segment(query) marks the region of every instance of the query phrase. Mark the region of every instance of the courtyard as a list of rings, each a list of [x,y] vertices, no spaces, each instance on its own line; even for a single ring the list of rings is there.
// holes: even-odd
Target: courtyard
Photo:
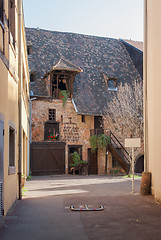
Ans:
[[[0,228],[0,233],[1,239],[6,240],[21,239],[26,240],[30,239],[37,240],[42,240],[46,239],[50,240],[67,239],[82,240],[107,239],[111,240],[142,239],[150,239],[157,240],[161,238],[161,205],[154,202],[153,196],[143,196],[139,195],[141,179],[136,177],[135,182],[135,193],[131,194],[131,179],[122,177],[97,176],[61,175],[52,175],[50,176],[34,177],[30,180],[26,182],[24,192],[23,200],[16,203],[6,217]],[[105,206],[103,211],[71,211],[70,206],[72,205],[77,208],[83,208],[86,203],[91,208],[97,208],[101,205]]]

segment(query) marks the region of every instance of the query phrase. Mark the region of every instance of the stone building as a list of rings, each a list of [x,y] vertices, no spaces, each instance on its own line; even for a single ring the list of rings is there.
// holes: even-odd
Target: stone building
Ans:
[[[77,151],[81,156],[82,159],[88,162],[88,170],[89,174],[105,174],[112,167],[112,159],[98,149],[96,153],[92,154],[89,142],[89,138],[92,131],[103,131],[108,132],[108,126],[103,130],[102,118],[113,94],[116,93],[120,83],[130,83],[134,80],[142,81],[142,52],[132,45],[123,40],[114,39],[89,36],[71,33],[66,33],[26,28],[26,34],[28,43],[28,47],[30,74],[30,80],[32,107],[32,151],[31,170],[32,174],[69,173],[71,160],[70,156],[73,151]],[[68,91],[67,105],[63,108],[61,92]],[[57,140],[50,140],[50,134],[58,134]]]
[[[0,216],[6,214],[16,200],[17,199],[21,199],[21,177],[27,177],[27,172],[29,172],[29,133],[30,128],[29,85],[29,75],[27,53],[27,48],[25,36],[25,28],[24,26],[22,0],[0,0]]]

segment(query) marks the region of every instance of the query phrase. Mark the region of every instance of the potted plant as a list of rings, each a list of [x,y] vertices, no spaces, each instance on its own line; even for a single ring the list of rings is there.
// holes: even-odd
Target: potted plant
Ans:
[[[98,148],[103,149],[101,150],[106,151],[106,149],[110,141],[110,140],[109,136],[102,134],[98,136],[97,139],[97,144]]]
[[[97,135],[91,135],[89,140],[91,148],[91,151],[94,152],[96,151],[97,147]]]
[[[80,159],[80,154],[79,154],[75,151],[73,151],[75,152],[70,155],[72,159],[73,163],[70,164],[70,166],[73,170],[74,175],[77,171],[80,175],[81,174],[85,172],[88,172],[86,171],[88,163],[87,162]]]
[[[59,97],[62,98],[63,104],[62,102],[63,108],[65,108],[68,96],[69,96],[69,93],[65,90],[61,90],[59,94]]]
[[[49,140],[57,140],[57,139],[59,135],[60,134],[55,133],[57,134],[50,134],[48,137]]]
[[[95,152],[97,148],[102,149],[104,150],[102,151],[105,151],[107,146],[108,146],[108,145],[110,141],[110,139],[108,135],[100,134],[102,135],[91,135],[89,140],[91,148],[91,151],[94,152]]]

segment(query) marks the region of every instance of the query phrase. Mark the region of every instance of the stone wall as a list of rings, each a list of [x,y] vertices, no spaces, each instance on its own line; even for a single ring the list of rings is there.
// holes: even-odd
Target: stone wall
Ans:
[[[88,157],[87,154],[90,147],[89,141],[90,133],[90,129],[94,129],[94,116],[85,116],[85,122],[82,122],[82,115],[77,115],[72,102],[69,98],[68,100],[65,109],[63,108],[61,99],[47,99],[43,98],[41,99],[37,99],[32,101],[32,142],[44,142],[44,125],[49,119],[49,109],[56,109],[56,121],[59,122],[59,130],[60,136],[59,141],[66,142],[65,157],[65,163],[66,173],[68,173],[68,145],[82,145],[82,159],[88,161]],[[106,153],[104,153],[100,150],[98,150],[97,161],[98,159],[98,174],[108,174],[112,169],[112,157],[110,153],[108,154],[107,159],[107,172],[105,171],[106,167]],[[143,154],[143,143],[141,148],[136,149],[135,154],[136,159],[138,156]],[[104,128],[106,129],[110,129],[110,125],[105,125]],[[119,139],[123,145],[124,147],[124,139]],[[117,133],[114,133],[116,136],[117,138]]]
[[[67,142],[66,143],[66,159],[65,163],[66,167],[66,172],[67,174],[68,162],[68,145],[82,145],[82,159],[87,161],[88,159],[87,153],[87,149],[90,148],[89,140],[90,134],[90,129],[94,129],[94,117],[92,116],[85,116],[85,122],[82,122],[82,117],[81,115],[77,115],[71,100],[67,100],[66,108],[64,109],[63,110],[62,104],[62,100],[60,99],[37,99],[32,101],[32,142],[43,142],[44,140],[44,126],[45,122],[49,120],[49,116],[48,115],[49,109],[56,109],[56,121],[60,123],[59,126],[59,130],[60,136],[59,141]]]

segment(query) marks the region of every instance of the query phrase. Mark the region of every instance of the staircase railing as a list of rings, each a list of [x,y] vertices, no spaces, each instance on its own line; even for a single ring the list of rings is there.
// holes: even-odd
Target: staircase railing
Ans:
[[[128,164],[129,163],[131,162],[131,156],[130,155],[124,147],[112,132],[110,130],[110,140],[111,144],[115,146],[116,150],[117,148],[121,149],[121,154],[123,155],[125,162],[126,160]]]
[[[130,155],[125,148],[120,142],[117,138],[112,132],[108,130],[98,129],[93,129],[91,130],[90,131],[90,136],[95,135],[100,136],[98,135],[104,134],[109,136],[110,140],[109,147],[108,145],[109,150],[112,154],[120,163],[122,167],[127,173],[129,172],[130,164],[130,163],[132,160]]]

